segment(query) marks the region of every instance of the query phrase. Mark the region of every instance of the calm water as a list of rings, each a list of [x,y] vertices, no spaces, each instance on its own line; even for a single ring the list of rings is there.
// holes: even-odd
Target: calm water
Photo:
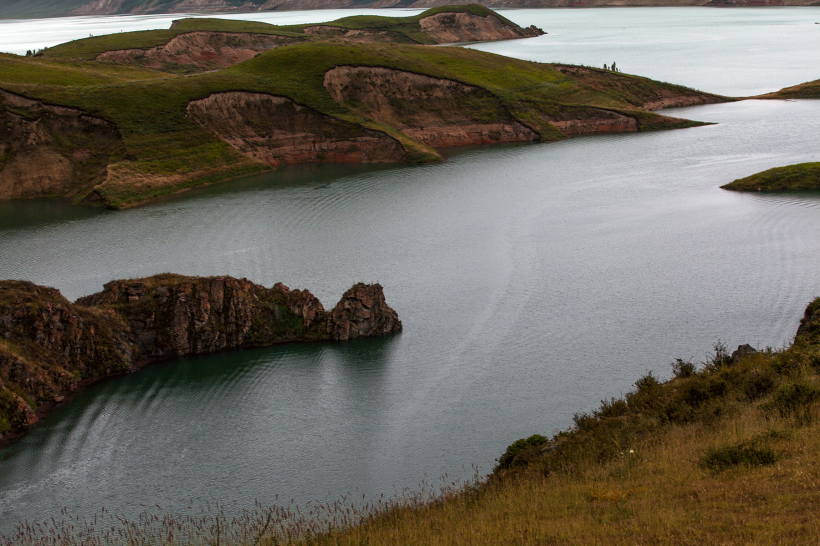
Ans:
[[[58,287],[71,298],[97,291],[106,280],[170,271],[197,275],[232,274],[270,286],[275,282],[310,289],[330,307],[354,281],[381,282],[405,326],[404,333],[387,339],[336,345],[286,346],[165,363],[97,386],[56,412],[23,441],[0,451],[0,532],[10,530],[16,520],[50,517],[63,508],[90,515],[102,508],[132,514],[156,503],[170,510],[218,502],[231,509],[278,500],[303,502],[352,491],[376,495],[443,475],[470,476],[473,463],[486,470],[513,439],[569,426],[572,413],[591,409],[600,399],[625,393],[647,369],[668,377],[668,363],[677,357],[703,359],[717,338],[730,344],[781,345],[791,340],[805,305],[820,292],[820,194],[781,196],[741,195],[720,190],[719,185],[770,167],[819,159],[820,101],[747,101],[667,111],[674,115],[718,123],[707,127],[659,133],[580,138],[555,144],[484,147],[456,151],[442,164],[423,166],[295,168],[207,188],[136,210],[112,212],[71,208],[52,202],[0,203],[0,278],[23,278]],[[798,58],[787,39],[800,33],[786,28],[756,84],[744,83],[718,64],[726,59],[705,53],[701,41],[676,42],[682,24],[674,9],[544,11],[580,26],[597,19],[606,30],[622,12],[647,23],[635,41],[622,40],[623,54],[586,64],[638,65],[661,74],[669,62],[666,54],[653,61],[666,36],[679,58],[712,74],[708,85],[683,81],[713,91],[743,95],[743,89],[771,89],[819,77],[820,40],[813,41],[803,64],[787,71],[784,60]],[[686,10],[694,20],[715,14],[715,34],[736,35],[750,16],[773,28],[807,10],[703,10]],[[560,61],[541,38],[479,47],[519,49],[520,56]],[[756,29],[742,39],[771,45]],[[596,47],[604,48],[609,31],[602,31]],[[744,53],[726,62],[743,64]]]

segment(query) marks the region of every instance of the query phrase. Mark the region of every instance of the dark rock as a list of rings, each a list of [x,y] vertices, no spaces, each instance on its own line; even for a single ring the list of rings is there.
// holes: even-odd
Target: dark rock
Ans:
[[[328,331],[332,339],[339,341],[345,341],[363,337],[378,336],[402,331],[402,324],[396,312],[385,303],[383,290],[380,284],[368,285],[359,283],[347,291],[331,313],[328,322]]]
[[[756,354],[758,351],[748,344],[739,345],[737,349],[732,353],[731,358],[732,363],[736,363],[738,362],[747,356],[752,354]]]

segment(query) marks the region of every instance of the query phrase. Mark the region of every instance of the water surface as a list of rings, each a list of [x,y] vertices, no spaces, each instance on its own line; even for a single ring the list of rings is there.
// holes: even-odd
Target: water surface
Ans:
[[[666,378],[673,358],[703,359],[718,338],[732,345],[779,346],[791,340],[806,304],[820,292],[820,195],[748,195],[719,190],[721,184],[778,165],[818,160],[819,101],[747,101],[667,111],[671,114],[718,124],[685,130],[578,138],[554,144],[514,145],[451,150],[444,163],[422,166],[302,166],[197,190],[146,207],[117,212],[71,208],[55,202],[0,203],[0,278],[22,278],[57,287],[71,299],[96,291],[108,280],[170,271],[195,275],[230,274],[270,286],[279,280],[294,288],[309,288],[329,307],[356,281],[381,282],[405,326],[404,333],[384,339],[335,345],[290,345],[164,363],[126,377],[99,384],[53,414],[22,441],[0,451],[0,532],[7,532],[16,520],[54,517],[63,506],[85,515],[106,508],[131,514],[156,503],[172,510],[218,502],[230,510],[280,500],[301,502],[354,490],[374,495],[443,475],[469,477],[473,463],[488,471],[509,442],[536,432],[547,434],[571,424],[572,413],[590,410],[599,400],[624,393],[648,370]],[[714,57],[679,43],[680,57],[712,68]],[[654,50],[638,43],[631,51],[650,65]],[[735,78],[715,79],[713,91],[733,88]],[[785,80],[779,65],[770,67],[772,82]],[[710,12],[745,17],[751,10]]]

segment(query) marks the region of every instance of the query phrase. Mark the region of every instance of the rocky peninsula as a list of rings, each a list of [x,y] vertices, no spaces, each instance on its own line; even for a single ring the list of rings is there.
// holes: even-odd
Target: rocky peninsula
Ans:
[[[279,283],[267,289],[248,280],[229,277],[193,277],[170,274],[163,274],[141,279],[119,280],[106,283],[103,291],[69,302],[58,290],[24,281],[0,281],[0,441],[24,434],[51,406],[62,401],[85,385],[104,377],[132,372],[142,366],[168,358],[209,354],[227,350],[265,346],[285,342],[343,341],[401,332],[402,324],[394,310],[386,304],[382,287],[378,284],[357,284],[347,290],[332,311],[325,310],[321,302],[307,290],[290,289]]]

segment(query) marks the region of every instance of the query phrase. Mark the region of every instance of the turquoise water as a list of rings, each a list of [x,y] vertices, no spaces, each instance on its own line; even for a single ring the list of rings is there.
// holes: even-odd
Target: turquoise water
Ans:
[[[820,195],[741,195],[720,190],[719,185],[773,166],[819,159],[820,101],[748,101],[666,111],[673,115],[717,123],[706,127],[658,133],[585,137],[552,144],[513,145],[449,150],[446,162],[423,166],[301,166],[198,190],[137,209],[117,212],[73,208],[58,202],[0,203],[0,278],[22,278],[57,287],[71,299],[96,291],[108,280],[170,271],[198,275],[231,274],[270,286],[278,280],[294,288],[308,288],[330,307],[354,281],[380,282],[406,328],[402,334],[378,340],[332,345],[290,345],[164,363],[96,386],[58,410],[20,442],[0,450],[0,532],[8,532],[17,520],[57,516],[62,507],[87,516],[103,508],[132,515],[155,503],[172,510],[218,502],[230,510],[262,503],[332,498],[349,491],[377,495],[444,475],[469,478],[474,464],[487,471],[504,448],[516,438],[569,426],[574,412],[591,410],[599,400],[624,393],[648,370],[667,378],[674,358],[704,359],[717,338],[731,345],[779,346],[791,340],[805,306],[820,290]],[[802,64],[790,72],[778,62],[752,86],[783,86],[815,69]],[[720,74],[718,59],[704,53],[696,40],[690,49],[678,41],[679,57]],[[663,26],[662,11],[631,9],[636,21],[650,20],[658,41],[677,35]],[[662,56],[652,68],[655,48],[638,41],[628,56],[659,72],[669,61]],[[544,11],[608,24],[622,10]],[[711,91],[733,93],[751,86],[731,77],[712,79]],[[719,14],[725,27],[757,10],[701,10],[692,13]],[[478,47],[519,47],[530,56],[541,38]],[[783,58],[793,53],[787,37],[799,34],[785,29],[781,37]],[[762,10],[777,20],[790,10]],[[667,25],[679,29],[680,19],[670,16]],[[818,40],[809,59],[819,59]]]

